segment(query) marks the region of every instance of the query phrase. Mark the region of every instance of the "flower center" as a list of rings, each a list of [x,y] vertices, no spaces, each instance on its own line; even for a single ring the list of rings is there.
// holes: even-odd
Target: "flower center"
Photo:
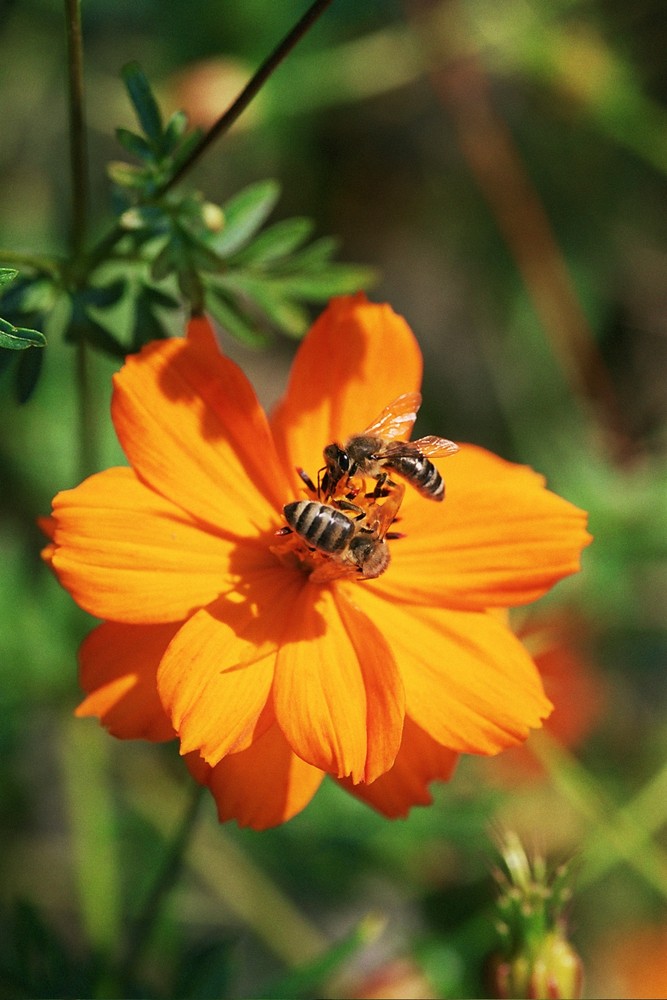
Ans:
[[[348,476],[331,491],[324,492],[320,483],[317,487],[306,474],[299,470],[306,487],[306,498],[285,505],[283,512],[286,524],[275,533],[279,539],[270,549],[281,561],[306,573],[313,583],[324,583],[343,578],[359,580],[375,579],[385,572],[390,563],[389,540],[400,536],[390,531],[403,497],[404,487],[386,480],[368,482],[361,476]]]

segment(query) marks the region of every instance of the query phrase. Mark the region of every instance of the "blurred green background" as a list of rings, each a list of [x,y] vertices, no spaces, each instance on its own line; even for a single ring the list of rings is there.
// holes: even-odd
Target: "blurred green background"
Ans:
[[[435,789],[435,805],[398,822],[387,822],[328,783],[304,813],[282,828],[261,834],[216,825],[212,802],[205,802],[179,878],[131,975],[136,995],[157,997],[320,996],[471,997],[489,995],[484,962],[496,946],[491,869],[498,859],[493,832],[508,825],[555,863],[574,857],[570,933],[585,963],[587,997],[667,996],[667,627],[667,108],[667,13],[660,0],[403,0],[336,0],[229,135],[212,150],[190,181],[221,202],[252,181],[276,177],[283,190],[274,218],[310,215],[319,234],[340,236],[339,260],[373,265],[381,276],[371,295],[405,315],[421,342],[426,362],[422,422],[431,432],[478,443],[542,471],[556,491],[589,511],[595,544],[584,554],[584,572],[516,620],[535,645],[556,710],[550,735],[496,761],[464,760],[451,785]],[[73,351],[54,341],[45,350],[43,378],[29,404],[16,404],[13,364],[0,377],[3,431],[0,441],[0,802],[0,997],[116,995],[108,968],[159,871],[192,791],[174,748],[117,743],[90,721],[76,722],[76,646],[91,624],[41,565],[36,517],[48,512],[53,494],[79,481]],[[98,233],[110,219],[105,163],[122,156],[113,128],[135,126],[118,72],[129,59],[141,62],[167,113],[184,106],[194,122],[211,123],[306,6],[265,0],[88,0],[83,9],[93,212]],[[56,0],[5,0],[0,7],[0,250],[63,252],[70,227],[64,13]],[[268,406],[279,396],[295,344],[279,337],[263,354],[227,341]],[[97,357],[95,379],[100,468],[122,461],[107,415],[113,360]],[[289,971],[333,943],[349,941],[335,976],[318,968],[300,982],[284,980]]]

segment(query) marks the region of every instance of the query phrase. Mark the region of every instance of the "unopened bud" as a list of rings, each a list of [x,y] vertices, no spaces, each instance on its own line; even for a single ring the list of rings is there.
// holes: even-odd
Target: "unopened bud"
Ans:
[[[531,863],[518,837],[508,833],[501,848],[507,872],[497,871],[496,879],[500,887],[498,931],[501,942],[500,952],[491,958],[490,969],[494,995],[501,1000],[577,1000],[582,996],[583,968],[581,960],[567,937],[562,911],[565,904],[571,897],[571,888],[565,883],[568,876],[567,867],[561,866],[552,876],[548,874],[544,859],[537,857]]]
[[[223,228],[225,221],[224,213],[221,207],[214,203],[210,202],[204,202],[201,208],[201,216],[204,224],[207,229],[212,232],[218,232]]]
[[[560,930],[547,933],[532,953],[518,953],[510,960],[498,959],[492,964],[492,976],[495,995],[502,1000],[579,1000],[582,994],[583,968],[578,954]]]

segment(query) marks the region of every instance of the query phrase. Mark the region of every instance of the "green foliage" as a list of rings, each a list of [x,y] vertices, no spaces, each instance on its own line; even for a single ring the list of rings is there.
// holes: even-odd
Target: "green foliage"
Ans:
[[[305,218],[286,219],[263,229],[280,196],[280,185],[272,180],[251,184],[218,207],[199,192],[172,188],[175,177],[195,159],[202,136],[199,130],[188,130],[187,115],[176,110],[165,123],[151,86],[139,64],[130,62],[121,73],[141,131],[117,128],[117,141],[138,163],[112,162],[108,167],[118,219],[115,229],[77,260],[39,260],[16,282],[17,270],[0,269],[0,292],[6,319],[0,319],[0,346],[15,352],[47,343],[39,328],[72,344],[84,342],[97,351],[120,358],[153,339],[171,335],[175,310],[211,314],[232,336],[256,348],[268,344],[274,331],[294,338],[304,334],[311,319],[307,306],[371,285],[377,276],[371,268],[332,262],[338,243],[329,237],[306,244],[315,226]],[[30,351],[16,368],[16,396],[23,403],[34,393],[43,364]]]
[[[10,350],[25,350],[31,347],[43,347],[46,343],[46,339],[43,334],[36,330],[26,327],[16,326],[0,316],[0,347]],[[16,269],[0,268],[0,290],[10,284],[20,274]]]

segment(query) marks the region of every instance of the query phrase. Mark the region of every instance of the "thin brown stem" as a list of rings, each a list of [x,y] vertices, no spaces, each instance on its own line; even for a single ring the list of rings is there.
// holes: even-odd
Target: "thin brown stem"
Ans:
[[[333,2],[333,0],[315,0],[315,1],[259,68],[239,95],[202,138],[186,160],[163,186],[159,193],[163,194],[181,180],[184,175],[190,171],[209,147],[213,143],[233,125],[275,70],[309,29]]]
[[[433,0],[403,0],[428,57],[430,53],[429,78],[434,91],[450,116],[460,148],[514,261],[539,320],[566,377],[576,395],[586,400],[605,433],[613,457],[622,462],[633,456],[634,448],[628,437],[615,389],[576,291],[575,285],[545,208],[508,127],[494,107],[484,66],[474,51],[444,66],[433,49],[431,36],[420,30],[424,18],[434,6]],[[458,0],[451,0],[446,6],[452,37],[458,37],[465,22]]]

